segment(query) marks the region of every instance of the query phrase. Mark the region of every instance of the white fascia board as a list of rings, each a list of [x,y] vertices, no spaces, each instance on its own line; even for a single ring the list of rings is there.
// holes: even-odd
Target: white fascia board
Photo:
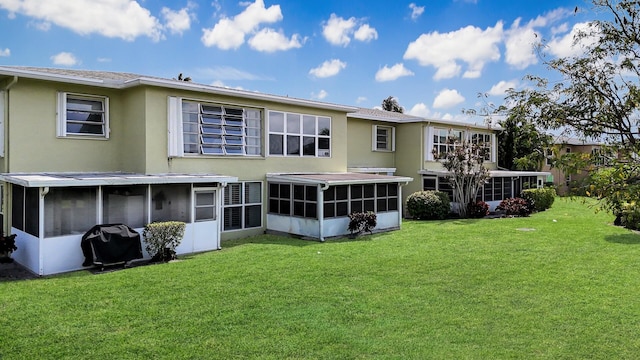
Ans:
[[[0,174],[0,181],[4,181],[10,183],[26,187],[66,187],[89,186],[122,185],[174,184],[177,183],[211,183],[213,182],[225,184],[238,181],[238,177],[217,175],[183,175],[179,174],[155,175],[131,174],[122,175],[106,174],[86,174],[87,178],[77,174],[72,175],[58,174],[43,174],[31,173],[29,174]]]

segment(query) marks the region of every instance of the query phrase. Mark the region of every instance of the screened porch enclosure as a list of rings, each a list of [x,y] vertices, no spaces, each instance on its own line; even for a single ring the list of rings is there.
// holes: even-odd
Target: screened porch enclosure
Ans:
[[[349,214],[355,212],[375,212],[377,217],[377,225],[375,231],[391,230],[400,228],[402,217],[402,186],[409,182],[412,178],[360,173],[336,173],[332,174],[279,174],[267,175],[267,230],[275,231],[322,240],[328,238],[348,235]]]
[[[17,234],[16,240],[18,248],[13,257],[36,274],[44,275],[80,269],[83,259],[80,243],[82,236],[95,225],[121,223],[129,226],[141,233],[147,223],[161,221],[182,221],[187,223],[184,239],[176,251],[180,254],[220,249],[220,220],[223,185],[228,181],[238,179],[217,176],[201,177],[192,177],[188,179],[196,182],[166,183],[172,179],[166,176],[154,177],[139,175],[134,179],[120,175],[101,180],[102,184],[83,178],[75,177],[66,181],[54,182],[60,178],[54,177],[45,182],[26,175],[4,176],[4,180],[9,182],[10,216],[10,232]],[[159,183],[140,183],[142,179],[154,181]]]

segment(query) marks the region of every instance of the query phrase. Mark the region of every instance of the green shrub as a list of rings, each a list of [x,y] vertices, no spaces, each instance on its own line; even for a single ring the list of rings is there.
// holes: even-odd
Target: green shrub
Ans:
[[[357,235],[363,232],[367,232],[371,233],[377,224],[377,217],[375,213],[369,211],[367,212],[354,212],[348,215],[350,220],[348,228],[352,235]]]
[[[640,230],[640,207],[634,202],[629,203],[624,203],[621,211],[619,215],[619,219],[620,225],[626,228],[634,230]]]
[[[152,260],[159,261],[168,261],[176,258],[176,248],[181,242],[184,235],[186,225],[184,222],[174,221],[168,221],[166,222],[158,222],[147,224],[143,231],[143,236],[146,244],[145,247],[148,252],[152,256]]]
[[[555,200],[556,194],[555,188],[551,187],[545,187],[547,188],[533,189],[526,189],[522,191],[521,197],[529,202],[533,207],[533,211],[543,211],[550,208]]]
[[[407,209],[408,213],[412,218],[425,220],[446,219],[450,212],[450,201],[448,196],[446,193],[437,191],[419,191],[410,195],[407,200]]]
[[[479,200],[475,202],[473,202],[468,204],[467,211],[467,215],[471,218],[482,218],[489,214],[489,206],[486,202]]]
[[[506,215],[511,216],[520,216],[524,217],[528,216],[532,213],[533,209],[531,205],[527,200],[520,198],[509,198],[502,200],[495,210],[504,211]]]

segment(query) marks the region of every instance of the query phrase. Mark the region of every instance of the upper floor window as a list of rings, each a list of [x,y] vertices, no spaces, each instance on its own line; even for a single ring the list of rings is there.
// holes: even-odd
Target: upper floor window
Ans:
[[[182,116],[183,146],[185,154],[224,155],[261,155],[261,110],[234,106],[202,103],[191,101],[182,101]]]
[[[331,118],[327,117],[310,115],[270,111],[269,114],[269,155],[296,156],[323,157],[331,157],[330,147],[331,139]]]
[[[455,130],[441,129],[435,128],[433,135],[433,151],[438,157],[451,151],[454,151],[456,147],[459,147],[462,140],[462,130]]]
[[[57,134],[59,137],[72,136],[82,136],[108,138],[108,108],[108,98],[103,96],[82,95],[67,93],[59,93],[58,106],[58,115]]]
[[[471,133],[471,143],[478,145],[478,146],[482,152],[485,161],[491,161],[491,134],[483,133]]]
[[[373,127],[373,135],[372,142],[374,151],[395,151],[395,127],[375,125]]]
[[[551,149],[546,149],[545,154],[545,161],[546,165],[551,166],[552,166],[553,162],[553,150]]]

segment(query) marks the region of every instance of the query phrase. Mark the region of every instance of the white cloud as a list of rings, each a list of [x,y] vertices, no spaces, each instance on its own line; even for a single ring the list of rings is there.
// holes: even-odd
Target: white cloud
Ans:
[[[323,26],[323,35],[330,44],[338,46],[347,46],[351,40],[351,36],[360,41],[367,42],[377,38],[378,36],[376,29],[365,23],[353,17],[346,19],[339,17],[334,13],[332,13],[328,21]],[[357,30],[355,30],[358,25],[360,25]]]
[[[445,89],[438,94],[434,100],[433,104],[433,108],[439,109],[442,108],[449,108],[459,104],[465,101],[465,98],[459,94],[457,90]]]
[[[38,30],[45,32],[49,31],[51,27],[51,23],[47,21],[29,21],[27,25],[30,27],[36,28]]]
[[[590,25],[587,23],[576,23],[568,34],[558,37],[554,37],[548,44],[548,48],[550,53],[558,57],[569,57],[579,55],[583,53],[586,47],[590,46],[597,41],[597,37],[586,37],[582,39],[577,43],[574,43],[574,37],[580,32],[590,32]]]
[[[57,54],[50,57],[50,58],[53,62],[54,65],[67,66],[71,67],[76,65],[79,64],[79,60],[71,53],[67,52],[61,52]]]
[[[504,95],[508,89],[517,87],[517,83],[514,81],[501,81],[496,84],[492,86],[488,93],[489,95],[496,96]]]
[[[96,59],[98,60],[97,61],[102,63],[111,62],[112,60],[111,58],[101,57]]]
[[[423,6],[418,6],[414,3],[410,3],[409,6],[409,7],[412,11],[411,15],[411,19],[415,21],[419,17],[424,13],[425,7]]]
[[[218,66],[210,68],[201,68],[196,70],[197,78],[205,78],[219,80],[270,80],[270,79],[241,70],[233,67],[227,66]]]
[[[428,34],[423,34],[417,39],[409,44],[404,55],[404,59],[415,59],[423,66],[433,66],[437,69],[434,79],[452,78],[459,75],[462,69],[460,62],[465,62],[468,67],[462,77],[471,78],[479,77],[486,62],[499,60],[500,56],[498,45],[501,41],[503,36],[503,27],[502,22],[498,22],[495,27],[489,27],[484,30],[476,27],[470,26],[448,33],[433,32]]]
[[[244,90],[243,87],[239,86],[235,87],[231,87],[226,85],[221,81],[219,80],[217,80],[211,83],[212,87],[213,86],[221,87],[229,89]]]
[[[162,7],[161,13],[165,21],[165,26],[169,29],[171,33],[176,34],[181,34],[185,31],[190,29],[191,25],[191,20],[194,15],[190,14],[189,8],[183,8],[177,11],[172,10],[166,7]]]
[[[534,51],[534,46],[539,40],[533,27],[529,26],[521,27],[519,25],[520,19],[517,19],[507,33],[507,37],[505,41],[506,52],[505,61],[510,65],[518,69],[523,69],[531,65],[536,64],[538,60]]]
[[[324,90],[319,90],[321,91],[317,94],[313,93],[311,94],[312,98],[316,99],[321,100],[325,99],[328,95],[328,93]]]
[[[284,51],[289,49],[302,47],[302,43],[300,41],[299,36],[295,34],[289,39],[282,33],[269,28],[265,28],[256,33],[248,42],[251,48],[258,51],[267,52]]]
[[[403,76],[411,76],[415,74],[411,71],[406,69],[402,63],[397,63],[391,67],[385,66],[376,73],[375,77],[376,81],[381,82],[390,81],[395,80]]]
[[[416,116],[426,118],[431,117],[432,115],[431,111],[429,109],[426,104],[422,103],[417,103],[406,113],[409,115]]]
[[[140,6],[137,1],[129,0],[77,0],[73,1],[63,0],[0,0],[0,7],[5,9],[12,13],[19,13],[33,18],[44,23],[51,23],[71,30],[82,35],[86,35],[95,33],[112,38],[120,38],[128,41],[132,41],[141,36],[146,36],[157,42],[163,38],[162,26],[156,17],[152,16],[149,10]]]
[[[274,23],[282,20],[283,16],[279,5],[273,5],[266,9],[263,0],[255,0],[255,3],[249,3],[245,10],[232,18],[224,17],[215,24],[213,28],[204,28],[201,40],[206,47],[215,46],[223,50],[236,49],[240,47],[245,41],[245,36],[255,32],[263,24]]]
[[[367,98],[363,96],[359,96],[356,100],[356,103],[359,104],[364,102],[368,100]]]
[[[354,38],[360,41],[364,42],[368,42],[370,41],[378,38],[378,34],[375,28],[370,27],[368,24],[364,24],[359,27],[357,31],[355,31],[354,36]]]
[[[4,49],[0,49],[0,57],[9,57],[11,54],[9,47]]]
[[[328,60],[323,62],[319,67],[311,69],[308,73],[312,75],[319,78],[324,78],[334,76],[338,74],[342,69],[346,68],[347,64],[337,59]]]

